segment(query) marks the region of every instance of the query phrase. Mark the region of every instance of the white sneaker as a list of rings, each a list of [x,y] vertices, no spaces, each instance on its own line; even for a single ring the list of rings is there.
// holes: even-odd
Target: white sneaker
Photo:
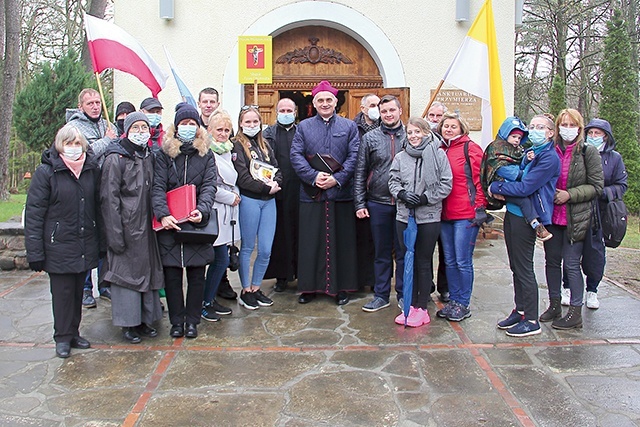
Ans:
[[[570,289],[562,287],[561,290],[561,305],[564,306],[569,306],[570,304],[570,300],[571,296]]]
[[[599,307],[599,301],[597,297],[597,293],[593,292],[587,292],[586,299],[586,304],[587,308],[594,309],[598,309]]]

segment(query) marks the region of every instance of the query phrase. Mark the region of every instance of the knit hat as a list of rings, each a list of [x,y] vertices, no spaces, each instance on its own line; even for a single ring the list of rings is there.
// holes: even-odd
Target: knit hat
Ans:
[[[157,98],[149,97],[142,101],[140,108],[148,111],[154,108],[159,108],[163,109],[163,107],[159,100]]]
[[[188,103],[180,103],[176,106],[176,110],[174,118],[174,125],[177,129],[178,125],[182,120],[187,119],[194,119],[200,126],[200,117],[198,111]]]
[[[336,97],[338,93],[338,89],[337,89],[332,86],[331,85],[329,81],[325,80],[322,80],[318,85],[313,88],[312,92],[312,96],[315,97],[317,93],[324,91],[327,91],[331,93]]]
[[[128,114],[133,112],[136,111],[136,110],[133,104],[127,101],[126,101],[119,103],[116,109],[115,117],[117,120],[117,118],[120,114],[124,113]]]
[[[144,113],[137,111],[139,112],[134,112],[127,115],[124,121],[124,134],[127,135],[130,128],[134,123],[140,121],[144,121],[149,126],[149,122],[147,117]]]
[[[524,134],[524,131],[520,130],[522,129],[515,128],[510,131],[509,135],[515,134],[521,136],[521,138]]]

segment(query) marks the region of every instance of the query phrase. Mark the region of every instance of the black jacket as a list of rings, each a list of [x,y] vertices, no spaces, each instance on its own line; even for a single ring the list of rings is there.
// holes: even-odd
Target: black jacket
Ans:
[[[27,196],[25,218],[25,241],[28,262],[45,261],[44,270],[50,273],[61,274],[81,273],[97,267],[99,254],[99,205],[100,171],[91,155],[87,156],[78,180],[67,167],[55,148],[51,147],[42,154],[41,165],[35,170]]]
[[[209,149],[208,136],[204,128],[199,128],[193,143],[184,154],[185,148],[181,148],[182,144],[175,136],[175,129],[172,124],[167,130],[161,149],[156,156],[152,194],[152,200],[153,212],[158,220],[170,214],[167,204],[166,192],[186,184],[194,184],[196,188],[196,208],[203,214],[202,225],[206,224],[209,220],[212,209],[216,191],[215,183],[217,178],[216,166],[213,154]],[[186,267],[205,266],[214,260],[213,246],[209,244],[179,244],[174,241],[174,231],[168,230],[162,230],[157,233],[163,267]]]
[[[388,205],[395,204],[388,187],[390,167],[395,155],[403,150],[407,143],[406,133],[404,125],[394,134],[386,133],[381,126],[368,132],[363,136],[359,147],[357,162],[354,177],[354,207],[356,211],[366,208],[366,202],[371,201]]]

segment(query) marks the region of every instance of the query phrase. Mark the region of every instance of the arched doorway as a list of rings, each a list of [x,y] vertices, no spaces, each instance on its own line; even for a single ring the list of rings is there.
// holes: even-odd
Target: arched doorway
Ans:
[[[292,29],[281,33],[273,38],[273,83],[269,85],[260,85],[258,89],[258,101],[265,124],[275,123],[275,108],[278,100],[285,97],[293,99],[298,107],[298,121],[316,114],[312,104],[311,90],[321,80],[329,80],[333,86],[339,89],[337,113],[351,119],[360,111],[359,107],[361,97],[368,93],[375,93],[381,96],[388,93],[396,95],[402,103],[405,122],[409,113],[409,88],[384,89],[382,76],[374,59],[358,41],[346,33],[330,27],[310,25]],[[252,85],[245,85],[244,100],[245,104],[255,104]]]

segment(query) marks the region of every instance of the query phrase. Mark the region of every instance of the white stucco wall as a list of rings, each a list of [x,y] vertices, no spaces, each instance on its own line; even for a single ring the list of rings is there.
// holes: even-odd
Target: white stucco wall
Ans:
[[[166,46],[173,58],[183,79],[196,97],[199,90],[210,85],[221,91],[223,105],[234,117],[242,102],[241,89],[237,82],[237,35],[276,35],[289,29],[309,24],[333,27],[346,32],[362,43],[370,52],[380,67],[386,87],[407,86],[411,89],[411,115],[420,115],[428,102],[431,89],[436,87],[450,63],[484,0],[471,0],[470,21],[461,23],[455,22],[455,0],[424,1],[408,0],[387,2],[366,0],[332,1],[300,1],[272,0],[265,6],[255,7],[260,3],[244,0],[175,0],[175,18],[169,21],[159,18],[159,0],[115,0],[115,23],[133,35],[168,73],[169,69],[162,47]],[[513,111],[514,16],[515,8],[513,0],[492,0],[495,18],[507,114]],[[114,99],[116,103],[127,99],[138,106],[141,100],[149,95],[149,91],[133,77],[115,71]],[[172,76],[159,97],[165,108],[165,123],[173,116],[173,106],[181,100]]]

